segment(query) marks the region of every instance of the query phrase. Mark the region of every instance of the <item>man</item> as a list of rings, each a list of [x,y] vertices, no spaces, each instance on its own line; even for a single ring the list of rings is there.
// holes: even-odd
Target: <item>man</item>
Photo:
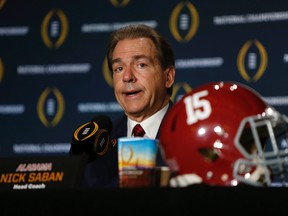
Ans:
[[[85,185],[91,187],[118,187],[118,170],[117,139],[120,137],[127,137],[134,136],[132,130],[136,124],[140,124],[145,132],[144,136],[154,139],[158,137],[158,133],[162,120],[168,109],[172,104],[171,98],[173,85],[175,77],[175,66],[173,50],[165,39],[151,27],[141,24],[139,25],[132,25],[124,27],[112,33],[108,46],[107,59],[109,68],[113,74],[113,84],[115,96],[118,102],[124,110],[124,115],[113,123],[113,128],[111,132],[111,141],[113,146],[106,155],[88,164],[85,174]],[[166,165],[158,150],[157,161],[157,166]]]

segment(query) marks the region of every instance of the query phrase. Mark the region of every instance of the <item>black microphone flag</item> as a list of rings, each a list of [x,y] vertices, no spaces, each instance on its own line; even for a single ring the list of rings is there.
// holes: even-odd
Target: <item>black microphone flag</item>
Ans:
[[[71,144],[70,153],[72,155],[80,155],[84,154],[88,155],[88,162],[95,160],[97,158],[104,156],[107,152],[110,146],[110,133],[112,129],[112,123],[111,119],[107,116],[103,115],[99,115],[95,117],[94,116],[93,120],[82,125],[77,129],[75,131],[73,135]]]

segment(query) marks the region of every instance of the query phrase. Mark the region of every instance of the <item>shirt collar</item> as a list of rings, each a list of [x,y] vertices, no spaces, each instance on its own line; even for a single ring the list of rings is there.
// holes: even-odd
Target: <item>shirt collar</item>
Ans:
[[[128,118],[127,125],[127,136],[130,137],[132,133],[132,130],[136,124],[140,123],[146,133],[144,137],[149,137],[147,138],[155,139],[161,123],[164,116],[168,109],[169,105],[169,102],[167,105],[150,117],[141,122],[137,122],[132,120]]]

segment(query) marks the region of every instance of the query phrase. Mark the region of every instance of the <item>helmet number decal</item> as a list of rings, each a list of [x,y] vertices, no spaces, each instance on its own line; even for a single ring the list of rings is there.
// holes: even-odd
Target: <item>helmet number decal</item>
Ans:
[[[206,90],[202,90],[204,91],[197,92],[191,95],[184,98],[185,107],[186,109],[187,119],[186,121],[188,125],[194,124],[195,123],[199,120],[203,120],[208,118],[210,115],[212,111],[211,105],[209,101],[203,98],[204,97],[208,95],[208,91]]]

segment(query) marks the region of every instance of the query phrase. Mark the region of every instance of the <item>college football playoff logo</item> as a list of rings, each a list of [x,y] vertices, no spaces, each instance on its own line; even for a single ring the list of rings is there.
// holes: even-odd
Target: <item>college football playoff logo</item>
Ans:
[[[62,117],[64,112],[64,101],[63,97],[61,93],[57,88],[53,87],[49,87],[44,90],[40,96],[40,97],[37,104],[37,111],[40,121],[47,127],[54,127],[58,124]]]
[[[66,16],[62,10],[58,9],[54,9],[50,11],[49,11],[47,15],[45,17],[42,23],[41,30],[41,36],[45,45],[49,48],[57,48],[61,46],[64,42],[68,34],[68,20]]]
[[[2,81],[4,74],[4,68],[2,59],[0,57],[0,83]]]
[[[179,42],[188,42],[193,38],[196,33],[198,29],[199,23],[199,17],[198,13],[196,9],[192,3],[188,1],[184,2],[182,2],[178,3],[172,12],[169,23],[170,30],[174,38]]]
[[[263,75],[267,67],[268,61],[267,53],[263,45],[257,40],[249,40],[241,48],[237,58],[237,66],[240,74],[243,78],[244,79],[249,82],[255,82],[260,79]]]

